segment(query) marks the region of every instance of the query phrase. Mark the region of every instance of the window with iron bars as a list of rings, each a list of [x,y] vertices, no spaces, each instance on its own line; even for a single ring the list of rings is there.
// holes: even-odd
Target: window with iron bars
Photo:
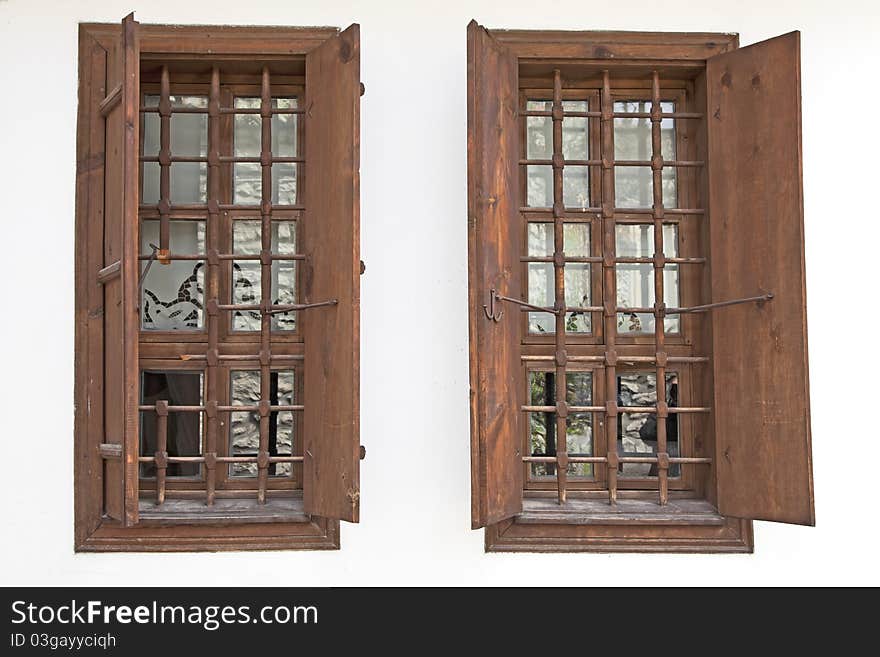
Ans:
[[[487,30],[473,22],[469,27],[469,167],[473,527],[485,526],[488,550],[751,551],[753,518],[813,524],[803,271],[803,226],[800,172],[799,36],[795,33],[739,50],[736,35],[509,31]]]
[[[84,259],[77,273],[78,308],[77,395],[87,403],[77,407],[77,547],[84,550],[167,549],[338,548],[338,522],[359,520],[358,356],[359,275],[358,198],[359,40],[357,25],[342,32],[333,28],[254,28],[141,26],[129,15],[120,26],[84,25],[81,29],[80,163],[98,163],[79,175],[77,229]]]

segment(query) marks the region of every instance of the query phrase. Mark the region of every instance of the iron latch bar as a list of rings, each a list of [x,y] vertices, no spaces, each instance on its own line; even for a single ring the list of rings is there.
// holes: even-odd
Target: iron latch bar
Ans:
[[[760,306],[774,298],[774,293],[767,293],[762,295],[724,301],[682,308],[667,308],[664,314],[680,314],[705,312],[717,308],[746,303],[756,303]]]

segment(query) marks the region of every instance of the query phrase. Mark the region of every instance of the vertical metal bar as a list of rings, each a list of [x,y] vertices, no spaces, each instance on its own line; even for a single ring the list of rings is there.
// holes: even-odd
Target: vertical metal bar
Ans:
[[[617,326],[616,277],[616,227],[614,211],[615,197],[613,160],[613,107],[609,72],[604,70],[601,97],[601,134],[602,176],[601,197],[603,236],[603,288],[605,343],[605,371],[607,479],[610,504],[617,504],[617,479],[619,462],[617,448],[617,381],[616,366],[617,362],[616,341]]]
[[[164,504],[166,492],[166,479],[168,459],[167,446],[167,434],[168,404],[168,400],[156,400],[155,405],[157,417],[157,447],[154,456],[155,460],[157,483],[157,505]]]
[[[158,157],[160,170],[159,199],[158,207],[160,215],[158,260],[162,264],[170,264],[168,257],[170,250],[170,192],[171,124],[170,75],[167,65],[163,65],[161,69],[159,110],[160,124],[160,148]]]
[[[261,95],[261,160],[262,170],[261,219],[261,311],[260,392],[260,434],[258,458],[258,502],[264,504],[266,500],[269,458],[268,448],[270,428],[270,366],[271,358],[270,349],[271,317],[269,313],[271,302],[271,212],[272,203],[271,102],[270,75],[268,67],[264,66],[262,72]]]
[[[220,191],[220,168],[219,164],[220,134],[220,78],[219,67],[212,68],[208,112],[208,187],[207,264],[205,296],[207,300],[207,316],[208,348],[206,362],[206,446],[205,454],[206,476],[206,503],[210,506],[215,502],[216,482],[216,462],[219,427],[216,407],[219,389],[219,330],[220,314],[217,308],[220,284],[220,261],[218,255],[218,246],[220,242],[220,217],[219,213]]]
[[[665,257],[663,227],[664,211],[662,187],[663,159],[662,153],[661,126],[662,116],[659,77],[658,71],[652,71],[651,139],[652,143],[653,218],[654,228],[654,261],[653,265],[655,302],[654,306],[656,366],[656,424],[659,492],[659,503],[664,506],[668,500],[668,463],[666,421],[668,414],[665,380],[666,372],[665,331],[664,275]]]
[[[554,260],[555,326],[555,342],[557,357],[555,373],[556,425],[556,474],[559,504],[564,504],[566,500],[566,491],[568,458],[567,445],[567,385],[565,349],[566,329],[564,259],[564,186],[563,182],[564,170],[563,145],[563,112],[561,78],[560,69],[554,69],[553,101],[552,109],[553,145],[552,168],[553,172]]]

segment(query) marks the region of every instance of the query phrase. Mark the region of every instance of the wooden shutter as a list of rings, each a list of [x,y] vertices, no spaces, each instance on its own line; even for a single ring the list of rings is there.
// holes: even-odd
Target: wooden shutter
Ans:
[[[520,235],[518,177],[519,142],[517,58],[473,20],[468,27],[468,203],[470,380],[472,464],[472,524],[474,528],[492,524],[521,512],[523,464],[521,458],[523,419],[521,409],[525,393],[519,346],[522,317],[515,306],[507,306],[498,321],[489,318],[484,310],[493,289],[505,296],[522,299],[519,271]]]
[[[737,305],[715,311],[713,342],[718,493],[719,511],[729,516],[814,525],[805,298],[800,86],[800,34],[794,32],[707,60],[708,110],[710,245],[712,292],[715,301],[772,293],[773,299],[761,305]]]
[[[305,252],[304,287],[306,303],[337,299],[338,305],[301,311],[305,342],[304,385],[304,505],[307,513],[354,522],[359,520],[359,286],[360,266],[359,243],[359,168],[360,56],[359,26],[355,24],[309,52],[306,57],[305,196],[306,216],[302,232]]]
[[[139,318],[138,303],[138,191],[139,89],[139,46],[138,25],[132,14],[123,19],[119,43],[113,52],[108,53],[107,80],[108,94],[99,109],[105,117],[104,210],[104,266],[98,273],[98,281],[104,285],[104,433],[101,451],[105,461],[104,478],[104,512],[128,526],[138,522],[138,415],[139,391],[138,341]]]

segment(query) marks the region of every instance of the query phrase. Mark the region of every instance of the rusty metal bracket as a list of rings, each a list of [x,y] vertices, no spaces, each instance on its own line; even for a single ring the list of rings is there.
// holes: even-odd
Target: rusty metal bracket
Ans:
[[[294,311],[298,311],[321,307],[338,305],[338,299],[330,299],[330,300],[319,302],[303,304],[293,304],[285,305],[281,308],[262,311],[267,315],[272,315]]]
[[[495,322],[499,321],[503,315],[503,310],[499,309],[496,313],[495,304],[496,298],[500,298],[493,288],[490,292],[489,305],[484,304],[483,307],[484,312],[487,318]]]
[[[559,309],[539,306],[522,301],[522,300],[509,297],[499,294],[495,290],[491,290],[490,307],[494,311],[494,300],[509,302],[519,306],[533,310],[538,312],[542,312],[556,315],[560,313]],[[501,318],[501,314],[499,313],[497,318],[491,316],[488,310],[486,310],[487,317],[488,316],[496,321]]]

